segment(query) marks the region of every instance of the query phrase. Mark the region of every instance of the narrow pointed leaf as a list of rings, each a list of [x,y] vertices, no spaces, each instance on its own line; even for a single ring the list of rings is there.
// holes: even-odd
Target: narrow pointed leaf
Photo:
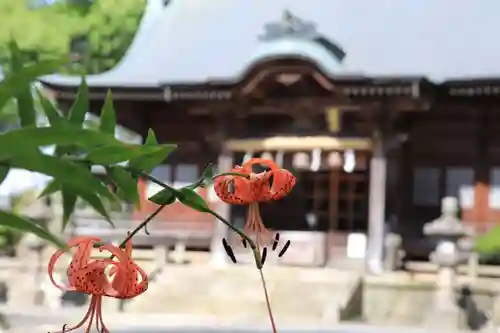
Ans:
[[[212,164],[210,162],[206,167],[202,174],[203,183],[203,187],[208,187],[213,184],[213,178],[214,174],[213,173],[214,169]]]
[[[0,225],[13,229],[18,231],[31,233],[37,236],[42,239],[47,241],[57,246],[62,249],[65,249],[66,246],[64,242],[59,239],[54,235],[48,231],[37,224],[31,221],[16,215],[0,210]]]
[[[168,205],[173,203],[176,201],[176,197],[174,192],[170,189],[169,188],[165,188],[155,194],[149,198],[147,199],[150,201],[158,205]]]
[[[18,91],[22,90],[25,85],[35,81],[38,77],[56,72],[59,68],[68,61],[65,59],[58,59],[56,60],[44,60],[37,63],[25,66],[19,71],[9,73],[0,83],[0,109],[2,109],[6,104]]]
[[[177,148],[177,145],[173,144],[165,144],[159,145],[156,138],[154,131],[150,129],[148,132],[148,135],[143,146],[143,147],[150,146],[161,147],[161,149],[157,152],[149,154],[146,154],[130,161],[130,167],[136,169],[140,170],[144,172],[149,173],[157,166],[165,161],[169,154]]]
[[[103,203],[103,202],[99,196],[93,193],[81,192],[82,191],[78,192],[79,197],[89,204],[94,210],[102,216],[114,227],[114,225],[108,212]]]
[[[88,87],[86,83],[85,77],[83,77],[74,103],[70,109],[68,119],[73,124],[82,125],[85,119],[85,115],[89,110],[89,96]]]
[[[115,135],[116,119],[116,113],[113,105],[112,94],[110,90],[107,93],[105,102],[103,107],[101,111],[99,128],[103,132]]]
[[[65,121],[65,120],[51,101],[47,98],[43,92],[38,89],[36,89],[37,94],[39,98],[40,102],[45,114],[48,118],[49,122],[52,126],[56,126],[60,124]]]
[[[5,165],[0,165],[0,186],[6,178],[10,170],[10,167]]]
[[[182,188],[176,191],[176,196],[179,201],[183,204],[197,211],[202,212],[209,213],[213,213],[213,211],[199,194],[192,189],[186,188]]]
[[[63,160],[57,157],[42,154],[35,152],[30,153],[20,153],[10,159],[11,166],[45,174],[52,177],[58,182],[69,185],[76,191],[82,191],[95,193],[116,201],[116,198],[100,180],[92,174],[90,170],[82,166],[69,161]]]
[[[145,146],[129,145],[123,144],[120,146],[104,146],[93,149],[85,158],[95,164],[106,165],[114,164],[139,158],[143,156],[148,156],[163,151],[163,148],[158,146]]]
[[[64,231],[66,227],[70,220],[71,216],[74,211],[76,206],[77,197],[72,191],[67,188],[63,187],[62,190],[62,202],[63,214],[62,227],[62,231]]]
[[[68,123],[62,123],[54,127],[39,127],[31,126],[7,132],[0,135],[0,158],[7,158],[13,154],[25,149],[31,150],[34,147],[40,147],[53,145],[62,146],[74,146],[86,148],[93,148],[100,145],[124,146],[124,144],[112,136],[101,132],[84,129]]]
[[[40,194],[39,197],[40,198],[50,195],[60,190],[61,190],[61,184],[55,180],[51,180]]]
[[[13,97],[16,97],[18,114],[20,121],[22,127],[36,124],[36,112],[34,107],[33,98],[31,91],[32,81],[27,81],[18,84],[20,85],[17,88],[13,93]],[[17,45],[13,40],[9,44],[9,50],[11,54],[11,73],[19,73],[23,68],[23,61],[21,52]]]
[[[116,186],[124,199],[134,204],[136,208],[140,208],[140,199],[137,186],[138,180],[129,173],[120,167],[107,167],[106,170],[112,181]]]

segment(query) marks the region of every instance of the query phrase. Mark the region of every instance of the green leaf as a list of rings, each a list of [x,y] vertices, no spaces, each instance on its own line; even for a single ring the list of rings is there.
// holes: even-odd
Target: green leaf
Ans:
[[[94,193],[101,195],[115,201],[117,199],[100,180],[92,174],[90,170],[81,165],[76,164],[70,161],[64,160],[57,157],[45,155],[38,152],[23,152],[13,156],[10,160],[11,166],[45,174],[53,177],[58,182],[64,185],[69,184],[73,190],[78,191]]]
[[[77,195],[76,195],[70,190],[66,187],[63,186],[62,191],[62,202],[63,210],[62,231],[63,229],[63,232],[67,225],[70,220],[70,218],[75,209],[77,199]]]
[[[43,92],[36,88],[36,92],[39,98],[40,102],[45,114],[48,118],[49,122],[52,126],[56,126],[60,124],[65,121],[65,120],[51,101],[47,98]]]
[[[203,183],[203,187],[209,187],[213,182],[213,167],[212,163],[209,163],[206,167],[202,174]]]
[[[65,249],[66,245],[59,239],[48,231],[43,228],[37,224],[31,221],[16,215],[9,213],[0,210],[0,225],[16,230],[23,232],[31,233],[45,240],[54,244],[60,248]]]
[[[171,190],[173,189],[167,188],[166,187],[149,198],[148,199],[148,200],[158,205],[169,205],[175,202],[176,201],[176,197],[175,192]]]
[[[20,91],[28,84],[35,81],[38,77],[56,72],[61,66],[67,62],[66,58],[57,60],[44,60],[32,65],[25,66],[20,70],[11,73],[4,78],[0,83],[0,109],[3,109],[7,102],[19,91]]]
[[[199,194],[192,189],[185,187],[176,191],[176,196],[179,201],[183,204],[197,211],[201,212],[210,213],[214,213],[213,211]]]
[[[31,89],[32,81],[25,81],[17,87],[13,94],[17,102],[17,108],[20,121],[22,127],[36,124],[36,111],[35,111]],[[9,50],[11,54],[11,69],[12,73],[17,73],[23,70],[23,63],[21,51],[15,42],[11,41],[9,44]]]
[[[127,201],[131,202],[138,208],[140,208],[140,199],[137,187],[138,180],[129,173],[120,167],[107,167],[106,170],[111,179],[118,189],[123,199]]]
[[[62,123],[54,127],[39,127],[31,126],[18,129],[7,132],[0,135],[0,158],[6,158],[21,151],[26,149],[30,150],[34,147],[40,147],[53,145],[64,146],[77,146],[85,148],[92,148],[102,145],[127,146],[109,134],[108,134],[81,128],[77,126],[66,123]]]
[[[102,216],[114,227],[115,227],[114,223],[112,222],[111,218],[100,197],[97,195],[93,193],[81,192],[76,193],[85,201],[97,212]]]
[[[90,151],[86,158],[88,160],[96,164],[103,165],[107,165],[114,164],[135,159],[162,151],[163,148],[158,146],[148,146],[130,145],[122,144],[122,146],[104,146],[96,148]]]
[[[61,188],[61,184],[55,180],[51,180],[44,189],[39,196],[39,198],[41,198],[52,194],[60,190]]]
[[[85,115],[89,110],[89,95],[88,88],[85,77],[82,77],[81,83],[74,103],[70,109],[68,117],[69,121],[73,124],[82,125],[85,119]]]
[[[140,170],[146,173],[150,173],[154,168],[160,164],[165,161],[169,154],[177,148],[177,145],[173,144],[165,144],[159,145],[153,130],[150,129],[144,145],[143,147],[151,146],[158,147],[162,147],[159,151],[141,156],[135,159],[131,159],[129,166],[132,168]]]
[[[1,185],[6,178],[9,172],[10,168],[9,166],[4,165],[0,165],[0,183]]]
[[[100,197],[94,193],[75,190],[68,185],[62,186],[57,180],[52,180],[45,188],[39,196],[39,198],[52,194],[64,188],[66,195],[69,193],[75,193],[79,197],[85,201],[96,211],[104,217],[113,225],[109,214],[104,206]],[[69,206],[68,208],[66,217],[63,218],[63,222],[65,218],[69,218],[71,211]],[[63,202],[64,200],[64,193],[63,195]],[[71,197],[67,199],[70,201]],[[64,227],[66,224],[63,223]],[[74,204],[73,207],[74,210]]]
[[[100,120],[100,131],[114,135],[115,135],[116,119],[116,113],[113,105],[112,94],[110,90],[108,90],[105,102],[101,111]]]

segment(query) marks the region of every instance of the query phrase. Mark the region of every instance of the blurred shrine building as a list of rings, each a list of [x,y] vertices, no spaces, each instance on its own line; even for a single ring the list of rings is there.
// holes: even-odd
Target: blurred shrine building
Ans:
[[[326,264],[345,254],[347,234],[359,232],[367,234],[368,255],[374,262],[381,261],[383,238],[388,229],[408,239],[422,239],[422,224],[440,215],[440,198],[447,196],[458,197],[463,220],[482,231],[500,219],[500,66],[500,47],[494,45],[496,34],[481,17],[485,12],[458,2],[454,12],[439,9],[439,2],[408,2],[397,5],[397,10],[372,2],[362,4],[333,0],[312,7],[307,1],[159,0],[149,0],[136,36],[127,54],[115,68],[102,74],[88,76],[92,113],[99,114],[107,89],[112,90],[119,123],[145,137],[148,129],[154,129],[160,141],[179,143],[179,149],[152,174],[159,179],[177,186],[195,181],[209,161],[216,163],[219,171],[227,170],[251,156],[269,157],[298,176],[297,186],[288,198],[262,206],[263,219],[270,228],[290,232],[297,245],[297,256],[310,252],[315,264]],[[153,229],[207,232],[208,236],[203,246],[209,247],[211,235],[223,233],[211,217],[175,204],[162,211]],[[52,75],[40,79],[46,88],[53,92],[61,106],[68,107],[74,99],[81,78]],[[201,189],[208,201],[235,224],[243,225],[246,207],[228,207],[218,202],[211,191]],[[142,210],[133,212],[134,220],[142,218],[157,208],[146,199],[159,188],[141,181]],[[474,25],[463,24],[464,19],[475,21]]]

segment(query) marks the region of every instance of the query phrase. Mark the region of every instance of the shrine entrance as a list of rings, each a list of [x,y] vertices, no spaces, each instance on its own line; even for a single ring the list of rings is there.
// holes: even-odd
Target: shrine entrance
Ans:
[[[300,172],[298,176],[300,181],[304,183],[306,205],[309,209],[307,214],[306,219],[313,220],[309,224],[317,224],[317,231],[331,232],[365,232],[367,228],[368,200],[368,191],[369,179],[367,170],[360,170],[351,172],[347,172],[341,169],[333,169],[335,170],[312,172],[310,171]]]

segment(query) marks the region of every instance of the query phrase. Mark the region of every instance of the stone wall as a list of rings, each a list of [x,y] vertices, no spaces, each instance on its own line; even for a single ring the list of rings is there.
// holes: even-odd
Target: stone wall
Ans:
[[[433,306],[434,300],[435,283],[430,281],[414,281],[378,283],[365,280],[363,287],[363,321],[370,324],[381,325],[398,325],[422,327],[434,310]],[[465,329],[473,320],[480,320],[483,315],[490,325],[498,326],[500,322],[500,306],[498,289],[495,282],[483,281],[470,285],[471,294],[466,304],[473,304],[473,309],[468,305],[468,315],[464,309],[464,297],[460,285],[456,289],[456,297],[458,312],[458,316],[452,319],[448,318],[451,322],[447,322],[444,326],[454,329]]]

